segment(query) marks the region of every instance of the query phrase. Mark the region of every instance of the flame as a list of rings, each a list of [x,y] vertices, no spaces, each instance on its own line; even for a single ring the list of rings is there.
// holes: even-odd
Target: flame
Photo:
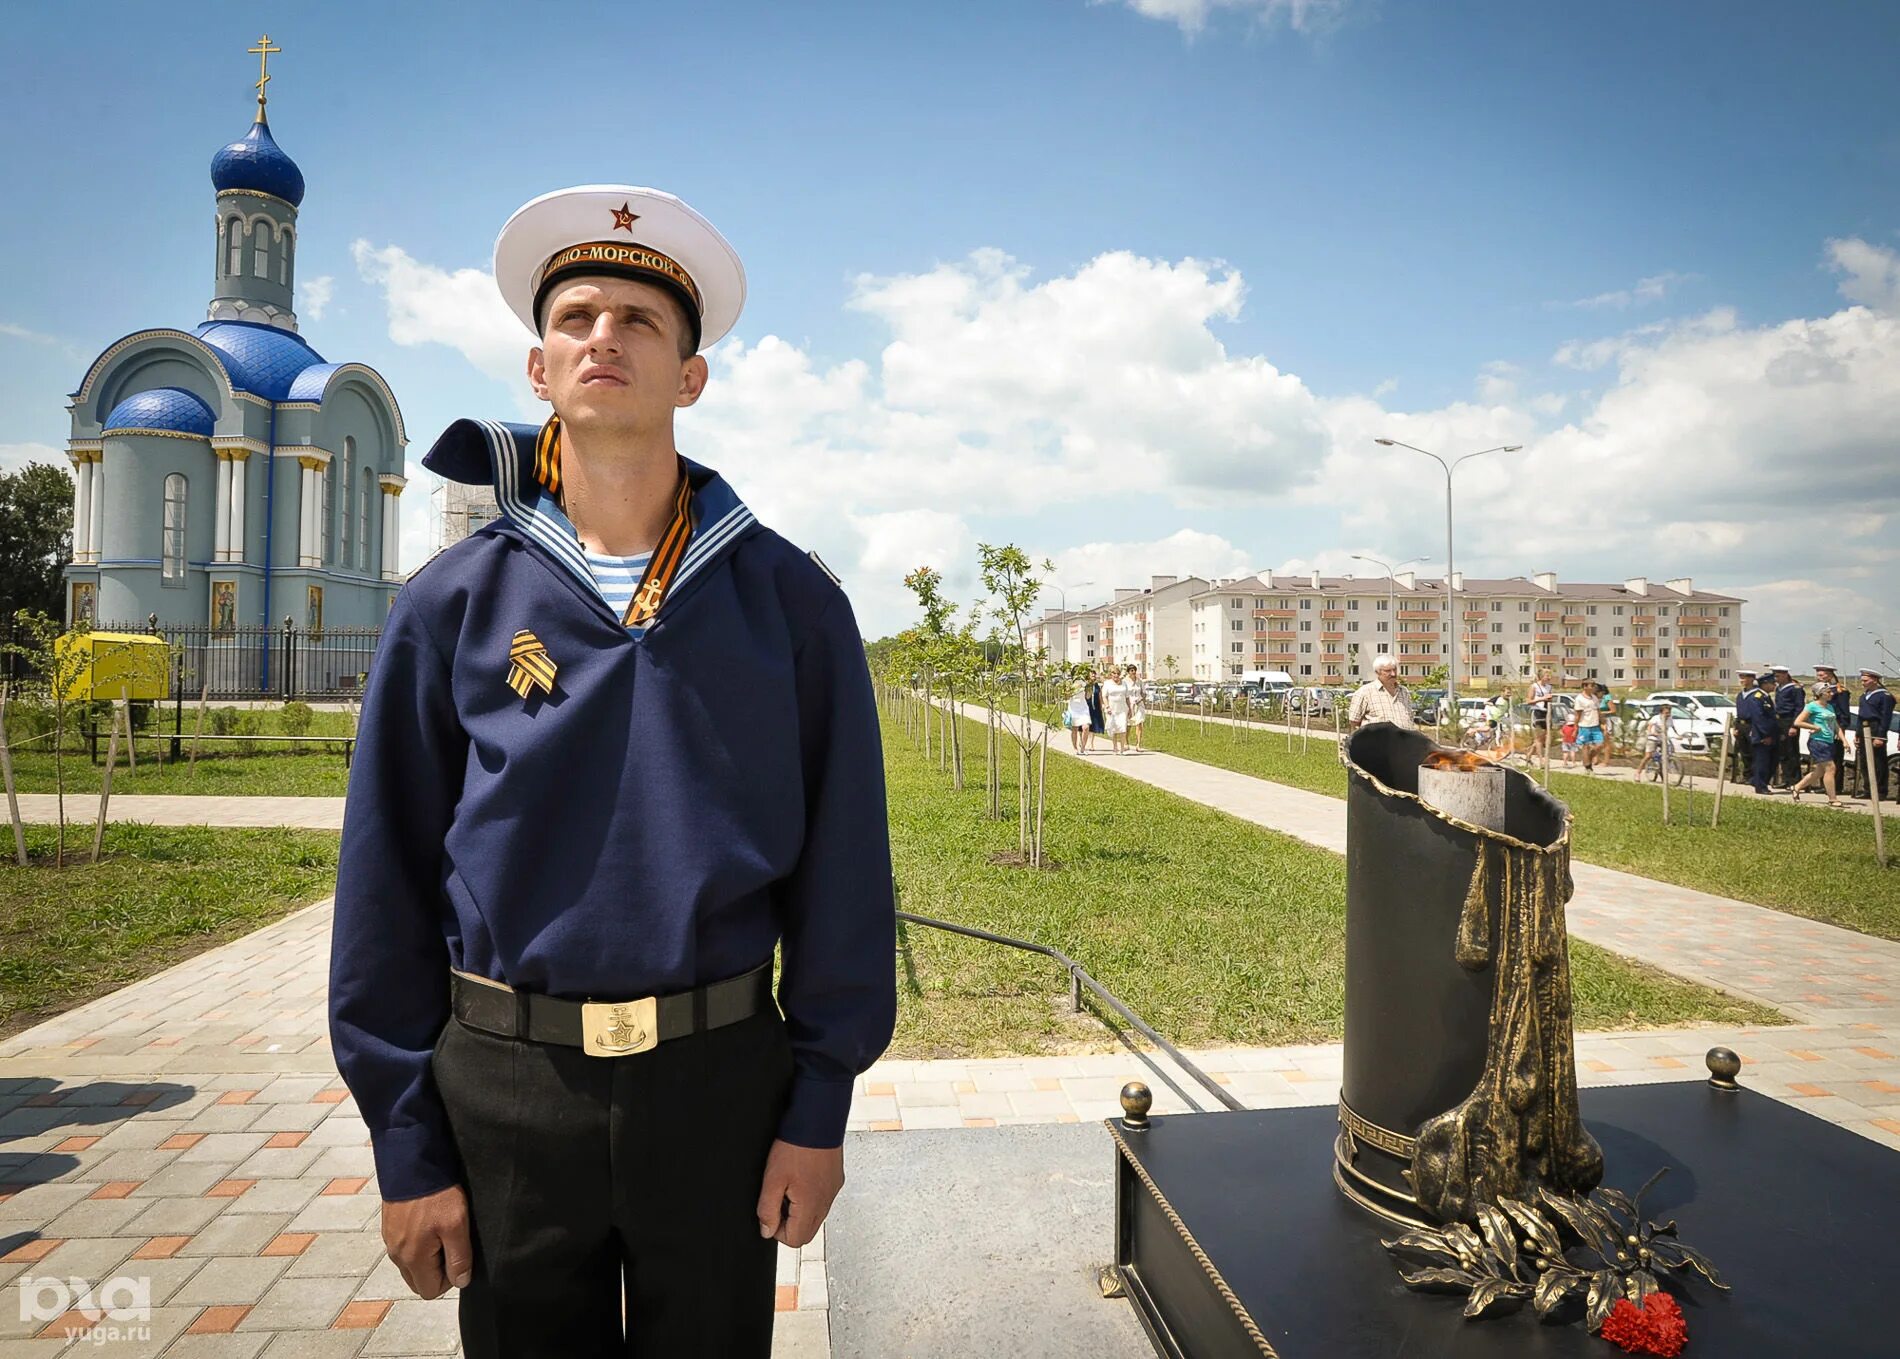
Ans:
[[[1492,765],[1508,754],[1508,750],[1499,750],[1486,752],[1442,749],[1433,749],[1421,763],[1423,767],[1444,770],[1457,770],[1461,772],[1469,772]]]

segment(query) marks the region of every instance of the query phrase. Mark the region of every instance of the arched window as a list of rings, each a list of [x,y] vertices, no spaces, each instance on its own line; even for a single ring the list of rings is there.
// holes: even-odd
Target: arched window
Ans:
[[[278,283],[288,285],[288,263],[295,235],[287,225],[280,230],[278,238]]]
[[[343,442],[340,481],[342,494],[341,503],[341,532],[342,550],[339,564],[347,568],[354,565],[354,554],[352,528],[353,520],[350,503],[352,484],[352,474],[355,458],[355,439],[347,435]]]
[[[323,474],[321,562],[329,566],[335,564],[335,520],[333,511],[334,495],[337,467],[334,457],[326,463]]]
[[[269,244],[271,232],[271,224],[267,218],[260,217],[253,226],[253,272],[256,277],[269,279]]]
[[[366,572],[371,568],[370,539],[370,510],[376,486],[374,469],[366,466],[361,470],[360,479],[358,533],[359,554],[358,567]]]
[[[162,548],[162,584],[169,586],[183,586],[185,578],[187,479],[181,472],[166,475],[164,484]]]
[[[226,273],[228,277],[235,277],[242,273],[243,225],[241,218],[234,216],[228,220],[225,233],[228,251]]]

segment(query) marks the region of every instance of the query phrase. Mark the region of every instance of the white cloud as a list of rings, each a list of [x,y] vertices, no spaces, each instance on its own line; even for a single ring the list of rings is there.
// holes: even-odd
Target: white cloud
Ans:
[[[320,321],[334,294],[334,276],[324,275],[311,278],[298,285],[302,300],[301,315],[312,321]]]
[[[1486,363],[1482,368],[1477,383],[1477,391],[1479,399],[1489,404],[1507,403],[1515,399],[1517,394],[1517,379],[1523,371],[1520,367],[1509,362],[1499,360]]]
[[[1127,7],[1144,17],[1175,23],[1184,34],[1195,35],[1204,28],[1212,10],[1229,10],[1245,14],[1262,23],[1283,22],[1296,33],[1322,31],[1332,26],[1342,15],[1349,0],[1125,0]],[[1094,5],[1108,0],[1089,0]]]
[[[1063,549],[1053,554],[1056,569],[1050,578],[1053,585],[1061,587],[1069,606],[1077,608],[1112,599],[1117,588],[1148,588],[1154,576],[1199,577],[1212,580],[1249,574],[1255,569],[1248,552],[1221,536],[1185,527],[1160,539],[1129,542],[1091,542]],[[1057,603],[1057,594],[1051,589],[1042,597],[1045,604]]]
[[[1570,303],[1574,307],[1586,309],[1623,309],[1661,300],[1674,288],[1697,276],[1667,271],[1659,274],[1643,278],[1631,287],[1602,293]]]
[[[1481,370],[1475,400],[1422,411],[1389,407],[1380,394],[1322,397],[1262,355],[1231,352],[1222,337],[1247,300],[1241,274],[1213,263],[1104,252],[1067,275],[1041,279],[1003,251],[985,250],[914,273],[858,279],[844,304],[879,322],[888,336],[879,353],[830,362],[780,337],[732,338],[712,350],[708,398],[680,418],[681,448],[724,471],[764,521],[818,552],[845,578],[867,630],[885,632],[912,614],[900,576],[922,560],[945,566],[955,599],[974,594],[973,547],[987,518],[1138,504],[1151,521],[1188,522],[1219,509],[1293,512],[1308,538],[1273,545],[1289,557],[1353,569],[1327,542],[1359,542],[1386,559],[1440,551],[1444,473],[1414,452],[1372,444],[1381,435],[1449,455],[1509,443],[1528,447],[1468,463],[1457,473],[1458,565],[1475,576],[1554,568],[1567,580],[1694,575],[1706,582],[1786,575],[1844,586],[1900,567],[1892,529],[1900,504],[1891,438],[1900,424],[1900,317],[1862,305],[1770,325],[1744,326],[1730,307],[1570,342],[1554,361],[1604,374],[1596,394],[1521,394],[1518,367],[1501,360]],[[526,336],[480,270],[443,271],[391,246],[356,246],[358,268],[385,291],[392,337],[404,344],[445,343],[522,396]],[[1236,574],[1258,567],[1260,548],[1189,528],[1164,539],[1079,544],[1013,526],[998,533],[1059,562],[1058,582],[1094,580],[1104,593],[1154,574]],[[1877,301],[1894,276],[1890,252],[1829,245],[1849,298]]]
[[[15,323],[0,321],[0,335],[33,344],[58,349],[75,357],[90,357],[76,345],[61,337],[37,331]]]
[[[0,472],[16,472],[32,463],[49,463],[69,472],[70,467],[64,451],[51,445],[36,442],[0,443]]]
[[[361,278],[381,288],[385,297],[390,338],[400,345],[444,344],[460,351],[476,368],[519,393],[526,393],[524,374],[527,354],[535,339],[504,304],[489,272],[469,267],[451,271],[418,261],[398,246],[375,247],[360,238],[352,243],[352,254]]]
[[[1842,295],[1851,301],[1889,312],[1900,312],[1900,254],[1857,238],[1829,239],[1826,245],[1826,258],[1831,268],[1846,276],[1839,286]]]

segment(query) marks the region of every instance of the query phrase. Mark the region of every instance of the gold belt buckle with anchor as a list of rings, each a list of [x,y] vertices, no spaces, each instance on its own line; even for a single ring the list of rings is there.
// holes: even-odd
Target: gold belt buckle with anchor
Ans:
[[[658,1045],[657,997],[650,996],[628,1002],[582,1002],[582,1045],[585,1052],[592,1056],[611,1057],[647,1051]]]

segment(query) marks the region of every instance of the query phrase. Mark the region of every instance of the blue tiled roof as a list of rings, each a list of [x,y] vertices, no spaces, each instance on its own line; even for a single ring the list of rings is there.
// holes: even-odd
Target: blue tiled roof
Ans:
[[[344,365],[335,363],[319,363],[303,369],[292,383],[286,399],[290,401],[309,402],[320,402],[330,377]]]
[[[109,414],[103,426],[105,432],[123,429],[158,429],[209,437],[213,430],[214,415],[211,409],[194,394],[179,388],[160,387],[136,393],[120,401]]]
[[[216,321],[200,324],[193,333],[217,351],[235,388],[275,401],[287,400],[299,374],[326,361],[295,333],[272,326],[241,321]]]
[[[259,117],[245,137],[222,148],[214,156],[211,165],[212,182],[218,190],[247,189],[271,194],[297,206],[305,193],[305,183],[299,167],[276,145],[267,124]]]

